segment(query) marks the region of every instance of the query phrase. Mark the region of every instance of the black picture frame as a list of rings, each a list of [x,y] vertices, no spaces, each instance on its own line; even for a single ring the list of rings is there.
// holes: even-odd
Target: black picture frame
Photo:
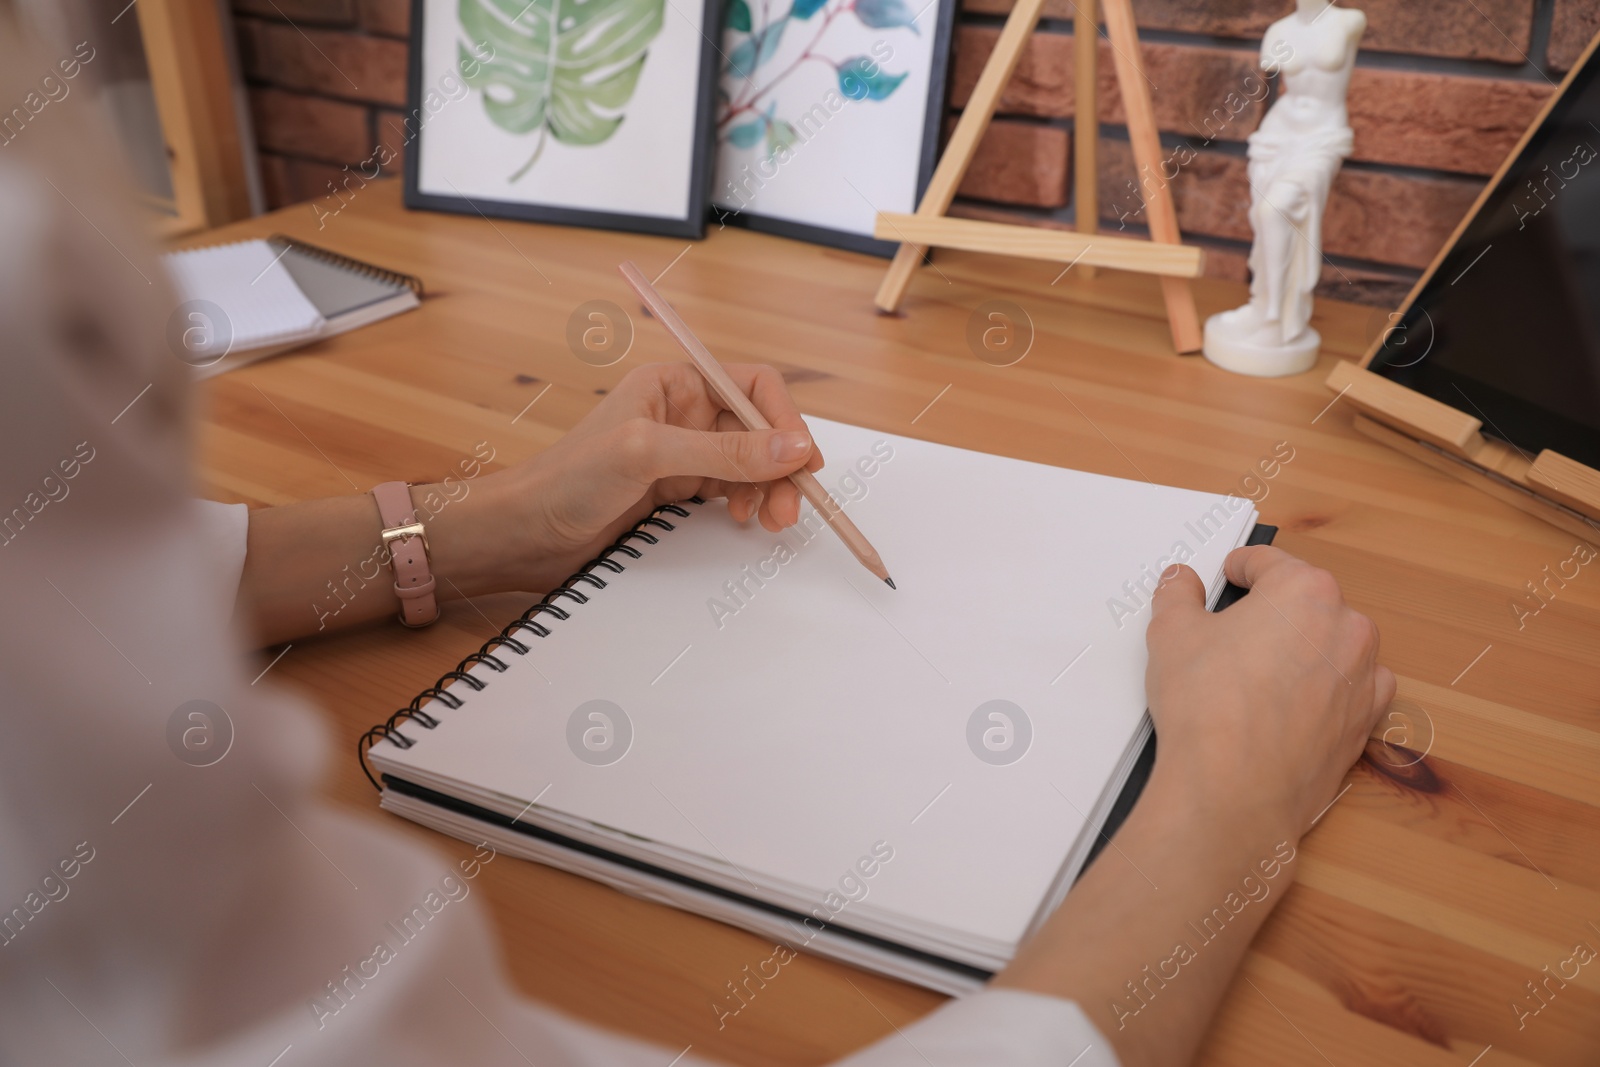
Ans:
[[[415,132],[406,144],[403,165],[403,204],[408,209],[434,211],[694,239],[703,238],[710,207],[709,190],[714,162],[715,96],[719,54],[704,29],[715,31],[720,24],[721,0],[702,0],[702,29],[697,77],[695,122],[688,201],[685,216],[680,219],[477,197],[454,196],[425,192],[419,186],[422,145],[427,131],[422,95],[424,44],[428,30],[426,18],[427,0],[412,0],[408,63],[406,121],[415,120]],[[665,0],[670,9],[678,0]],[[641,166],[641,175],[650,173]],[[666,17],[677,17],[669,10]]]
[[[939,158],[947,109],[950,65],[957,10],[957,0],[937,0],[934,38],[914,200],[919,203],[925,193]],[[814,244],[891,259],[900,246],[900,242],[874,238],[866,235],[744,211],[725,209],[709,203],[710,219],[720,227],[728,225]],[[716,147],[713,142],[713,165]]]

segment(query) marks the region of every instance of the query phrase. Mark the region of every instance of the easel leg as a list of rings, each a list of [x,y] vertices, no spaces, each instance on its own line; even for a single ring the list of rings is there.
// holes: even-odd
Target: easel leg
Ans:
[[[1073,199],[1077,232],[1094,235],[1098,228],[1097,161],[1098,118],[1097,113],[1097,54],[1098,34],[1094,0],[1077,0],[1074,14],[1075,74],[1074,155],[1073,161],[1074,179]],[[1094,279],[1098,268],[1084,263],[1078,267],[1081,278]]]
[[[917,214],[939,217],[945,215],[992,116],[1002,91],[1010,79],[1028,39],[1037,23],[1044,0],[1018,0],[1006,22],[996,45],[960,118],[917,209]],[[925,246],[902,242],[875,298],[876,307],[885,312],[897,311],[916,268],[928,250]]]
[[[1142,176],[1140,184],[1144,189],[1149,228],[1153,240],[1176,245],[1181,240],[1170,189],[1162,175],[1160,142],[1143,65],[1130,0],[1101,0],[1126,115],[1127,127],[1137,173]],[[1199,351],[1203,340],[1192,290],[1185,279],[1162,278],[1162,288],[1175,349],[1180,353]]]

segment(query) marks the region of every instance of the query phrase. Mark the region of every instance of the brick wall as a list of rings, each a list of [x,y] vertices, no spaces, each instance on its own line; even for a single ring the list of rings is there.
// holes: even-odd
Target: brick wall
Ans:
[[[379,153],[384,172],[399,175],[406,136],[399,124],[405,106],[410,0],[232,0],[268,207],[312,200],[338,206],[332,190],[357,186],[362,172],[371,177],[377,145],[387,145],[392,152]]]
[[[1325,222],[1324,294],[1394,304],[1440,246],[1563,73],[1600,26],[1600,0],[1350,0],[1370,21],[1348,98],[1356,148],[1333,186]],[[402,151],[409,0],[233,0],[270,206],[330,196],[381,144]],[[1208,272],[1243,280],[1250,238],[1244,140],[1272,99],[1256,90],[1258,40],[1269,23],[1293,8],[1290,0],[1134,0],[1163,146],[1186,160],[1171,186],[1185,238],[1208,248]],[[957,213],[1046,225],[1070,225],[1073,103],[1072,0],[1047,0],[1045,12],[961,190]],[[1099,62],[1099,201],[1108,228],[1145,234],[1109,47],[1102,38]],[[965,103],[1013,0],[961,0],[951,81],[951,115]],[[398,155],[383,169],[398,173]]]

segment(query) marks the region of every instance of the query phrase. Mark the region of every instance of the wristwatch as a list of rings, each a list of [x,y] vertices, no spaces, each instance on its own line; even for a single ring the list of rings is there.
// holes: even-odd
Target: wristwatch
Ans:
[[[423,523],[417,521],[407,482],[392,481],[376,485],[371,492],[377,504],[383,526],[381,534],[384,549],[389,556],[395,578],[394,591],[400,601],[399,622],[416,629],[429,625],[439,617],[439,610],[435,594],[435,581],[431,573],[429,548]]]

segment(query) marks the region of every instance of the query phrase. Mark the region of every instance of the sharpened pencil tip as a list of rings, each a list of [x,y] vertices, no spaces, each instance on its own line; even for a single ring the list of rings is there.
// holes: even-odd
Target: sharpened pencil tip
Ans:
[[[884,580],[888,586],[892,589],[897,589],[897,587],[891,578],[887,577]]]

